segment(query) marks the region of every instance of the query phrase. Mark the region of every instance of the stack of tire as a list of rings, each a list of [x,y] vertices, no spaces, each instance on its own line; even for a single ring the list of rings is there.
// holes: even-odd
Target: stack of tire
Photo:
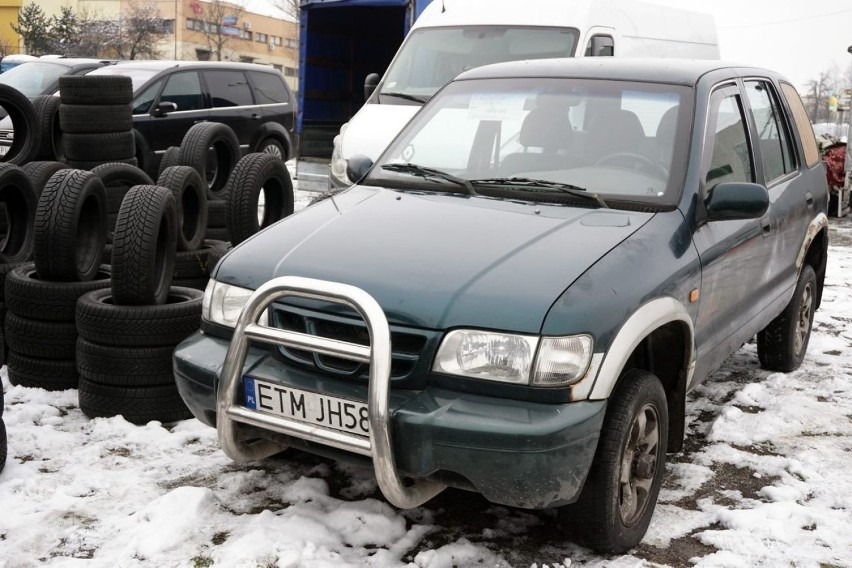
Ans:
[[[76,320],[79,337],[76,358],[79,375],[79,401],[81,410],[89,417],[122,415],[128,421],[139,424],[151,421],[171,422],[192,416],[177,391],[172,370],[172,353],[177,344],[199,329],[203,291],[171,285],[176,253],[179,228],[182,224],[173,190],[155,185],[136,185],[128,190],[118,211],[113,242],[111,287],[81,295],[76,308]]]
[[[36,209],[33,236],[33,262],[16,265],[6,276],[4,292],[5,306],[5,337],[8,348],[7,365],[10,382],[15,385],[60,390],[77,387],[75,356],[77,337],[75,318],[77,300],[84,293],[109,286],[109,268],[100,264],[106,233],[105,189],[99,178],[90,172],[65,168],[52,175],[40,195]]]
[[[74,168],[88,170],[106,162],[119,162],[138,165],[136,157],[136,142],[133,130],[131,101],[132,97],[132,82],[128,76],[98,75],[61,76],[60,77],[60,91],[59,122],[62,133],[62,143],[66,160]]]

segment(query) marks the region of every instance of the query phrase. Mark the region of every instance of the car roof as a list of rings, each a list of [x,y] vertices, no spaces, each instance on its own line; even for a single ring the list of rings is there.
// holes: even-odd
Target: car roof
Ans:
[[[215,61],[206,61],[164,60],[126,60],[116,62],[114,66],[160,71],[172,68],[213,69],[218,68],[252,70],[271,72],[279,72],[271,66],[250,63]]]
[[[728,70],[732,76],[748,75],[761,75],[777,77],[776,73],[768,70],[717,60],[652,59],[605,57],[583,57],[581,58],[568,58],[516,61],[487,65],[461,73],[455,80],[462,80],[492,78],[582,78],[680,84],[694,86],[704,75],[716,71]]]
[[[98,65],[103,65],[113,62],[111,60],[92,58],[55,57],[42,57],[33,60],[29,60],[24,63],[42,63],[55,64],[69,67],[73,67],[79,65],[93,64]]]

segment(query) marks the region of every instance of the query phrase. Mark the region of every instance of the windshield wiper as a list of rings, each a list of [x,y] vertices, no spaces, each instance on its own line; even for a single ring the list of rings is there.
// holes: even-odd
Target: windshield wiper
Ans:
[[[387,96],[399,98],[412,101],[417,102],[422,104],[428,101],[428,97],[419,96],[400,92],[380,92],[380,96]]]
[[[553,190],[562,193],[566,193],[579,198],[595,201],[600,208],[610,208],[602,197],[596,193],[591,193],[585,188],[571,184],[551,181],[547,180],[518,177],[502,178],[489,178],[469,180],[472,185],[486,185],[513,186],[526,191],[532,191]]]
[[[439,170],[411,163],[400,163],[398,164],[386,164],[380,167],[386,170],[394,172],[403,173],[424,178],[424,179],[433,178],[437,178],[454,183],[463,187],[469,195],[477,195],[470,181]]]

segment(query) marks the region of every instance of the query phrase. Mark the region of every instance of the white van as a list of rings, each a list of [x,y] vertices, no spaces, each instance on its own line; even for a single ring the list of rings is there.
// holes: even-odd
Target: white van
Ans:
[[[576,56],[660,57],[704,59],[719,59],[715,24],[712,15],[631,0],[438,0],[434,0],[417,19],[380,82],[378,75],[368,76],[365,86],[366,102],[335,138],[328,185],[331,189],[349,186],[352,182],[345,173],[348,158],[360,154],[375,160],[406,123],[433,94],[457,74],[470,68],[503,61]]]

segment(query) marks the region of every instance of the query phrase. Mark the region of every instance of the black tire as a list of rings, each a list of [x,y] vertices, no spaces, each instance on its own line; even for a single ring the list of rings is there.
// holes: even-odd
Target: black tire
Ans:
[[[207,228],[226,228],[226,209],[228,205],[228,201],[225,199],[208,200],[208,213]]]
[[[147,142],[142,134],[137,129],[132,129],[135,141],[135,156],[137,160],[137,166],[143,171],[150,176],[154,176],[154,156]]]
[[[226,226],[232,243],[236,245],[268,226],[293,213],[294,207],[293,185],[285,163],[280,159],[266,153],[253,153],[245,156],[238,162],[231,175],[225,190],[228,197],[228,205],[226,209]],[[260,213],[260,195],[264,196],[262,217]]]
[[[4,300],[5,295],[6,277],[11,271],[26,263],[4,263],[0,265],[0,305],[4,306],[3,309],[5,309],[5,305]]]
[[[67,160],[69,167],[77,169],[87,170],[91,170],[98,166],[108,163],[122,163],[134,166],[138,166],[138,160],[134,157],[124,159],[102,160],[87,161],[75,160]]]
[[[195,279],[179,279],[173,280],[173,285],[186,288],[190,288],[202,291],[205,291],[207,286],[209,283],[209,277],[205,276],[206,277]]]
[[[139,167],[120,162],[116,163],[102,163],[90,170],[100,178],[106,188],[107,198],[107,214],[116,215],[128,190],[135,185],[154,185],[153,180]],[[107,225],[113,230],[115,218],[112,223]]]
[[[75,317],[77,300],[83,294],[96,289],[110,288],[110,272],[108,266],[101,265],[94,279],[87,281],[59,282],[39,280],[33,263],[28,263],[17,267],[9,273],[6,280],[5,297],[6,309],[20,317],[44,321],[73,322]]]
[[[139,387],[173,385],[175,381],[172,366],[172,356],[175,346],[137,348],[129,347],[118,347],[98,344],[79,338],[77,343],[76,360],[78,373],[89,381],[97,384],[124,387]]]
[[[30,180],[21,168],[12,164],[0,164],[0,202],[5,206],[7,225],[7,229],[0,242],[0,263],[17,263],[26,261],[31,258],[33,248],[34,220],[38,198]]]
[[[58,107],[59,122],[63,132],[75,134],[98,134],[130,131],[133,127],[132,116],[132,108],[130,104],[105,105],[79,104],[63,104]]]
[[[5,155],[0,157],[0,161],[20,165],[35,160],[40,144],[40,130],[37,116],[30,100],[22,93],[13,87],[5,84],[0,84],[0,105],[7,113],[12,123],[12,129],[15,134],[12,144]]]
[[[231,248],[231,243],[224,241],[214,241],[209,239],[205,242],[212,244],[208,256],[208,273],[212,276],[219,261]]]
[[[114,302],[123,305],[142,305],[161,304],[166,301],[174,270],[178,225],[177,206],[172,192],[165,188],[153,185],[138,185],[131,188],[125,197],[119,210],[113,239],[112,260],[112,289]]]
[[[170,146],[165,151],[160,161],[158,168],[158,178],[162,173],[163,171],[169,167],[180,165],[180,147],[176,146]]]
[[[209,255],[212,248],[217,241],[204,240],[200,248],[192,251],[182,251],[177,253],[174,271],[174,281],[183,280],[195,280],[209,277],[208,267],[209,263]]]
[[[82,295],[77,303],[76,320],[79,335],[89,341],[105,345],[133,347],[155,347],[175,345],[196,331],[200,328],[201,309],[203,293],[195,289],[172,287],[166,303],[160,305],[138,306],[119,305],[114,302],[111,290],[98,290]]]
[[[289,158],[289,154],[283,143],[276,139],[271,137],[267,137],[260,142],[257,146],[256,152],[268,154],[283,161],[287,161]]]
[[[813,268],[805,263],[800,272],[792,298],[782,313],[757,334],[757,350],[760,363],[764,369],[781,372],[790,372],[796,370],[801,364],[806,354],[812,329],[817,298],[817,279]]]
[[[213,122],[204,122],[193,125],[187,132],[181,142],[179,164],[195,167],[208,186],[208,197],[213,198],[223,197],[224,189],[230,175],[241,155],[239,141],[233,130],[225,124]],[[212,148],[213,152],[208,151]]]
[[[191,418],[192,415],[183,402],[175,385],[135,388],[100,385],[81,376],[79,383],[79,399],[80,407],[84,414],[91,418],[116,416],[120,415],[133,424],[144,424],[151,421],[170,422]]]
[[[7,457],[8,448],[7,441],[7,433],[5,424],[0,418],[0,473],[4,469]]]
[[[11,351],[7,365],[10,382],[15,385],[55,391],[77,388],[78,376],[74,359],[66,360],[54,360],[30,357]]]
[[[35,191],[37,198],[40,196],[48,180],[57,172],[62,170],[69,169],[68,165],[62,162],[56,161],[36,161],[25,164],[21,167],[30,180]]]
[[[111,266],[112,262],[112,242],[107,242],[109,243],[105,244],[104,251],[102,257],[102,263]]]
[[[131,103],[133,94],[132,82],[129,76],[115,75],[62,75],[59,80],[61,103],[72,105],[123,105]]]
[[[5,317],[5,334],[9,356],[14,352],[27,357],[55,360],[73,360],[75,356],[75,348],[77,333],[74,322],[48,322],[21,317],[7,310]]]
[[[39,126],[39,142],[35,156],[36,160],[56,161],[63,159],[63,131],[60,126],[59,117],[60,98],[52,95],[41,95],[33,98],[32,102]]]
[[[165,169],[158,178],[157,184],[172,190],[178,209],[178,220],[179,228],[177,242],[177,251],[194,251],[201,246],[206,231],[208,210],[207,205],[207,187],[196,170],[188,166],[172,166]]]
[[[577,503],[560,511],[584,543],[597,552],[620,554],[636,546],[645,535],[654,510],[664,471],[668,430],[668,412],[665,392],[658,378],[645,370],[631,370],[623,376],[610,397],[593,464],[587,476],[583,490]],[[626,452],[633,452],[627,485],[622,486],[622,464],[625,460]],[[656,432],[655,443],[643,445],[636,439],[652,437]],[[626,490],[636,502],[636,507],[630,508],[631,500],[624,500]],[[644,417],[644,428],[640,416]]]
[[[92,280],[98,271],[107,235],[106,191],[100,178],[91,172],[79,170],[61,170],[50,178],[39,199],[35,222],[34,255],[35,266],[39,280],[71,282]]]
[[[230,237],[228,229],[221,227],[208,227],[206,234],[209,240],[229,241]]]
[[[132,131],[124,131],[98,134],[81,134],[65,133],[63,139],[65,154],[70,161],[106,161],[122,160],[135,157],[135,138]]]

